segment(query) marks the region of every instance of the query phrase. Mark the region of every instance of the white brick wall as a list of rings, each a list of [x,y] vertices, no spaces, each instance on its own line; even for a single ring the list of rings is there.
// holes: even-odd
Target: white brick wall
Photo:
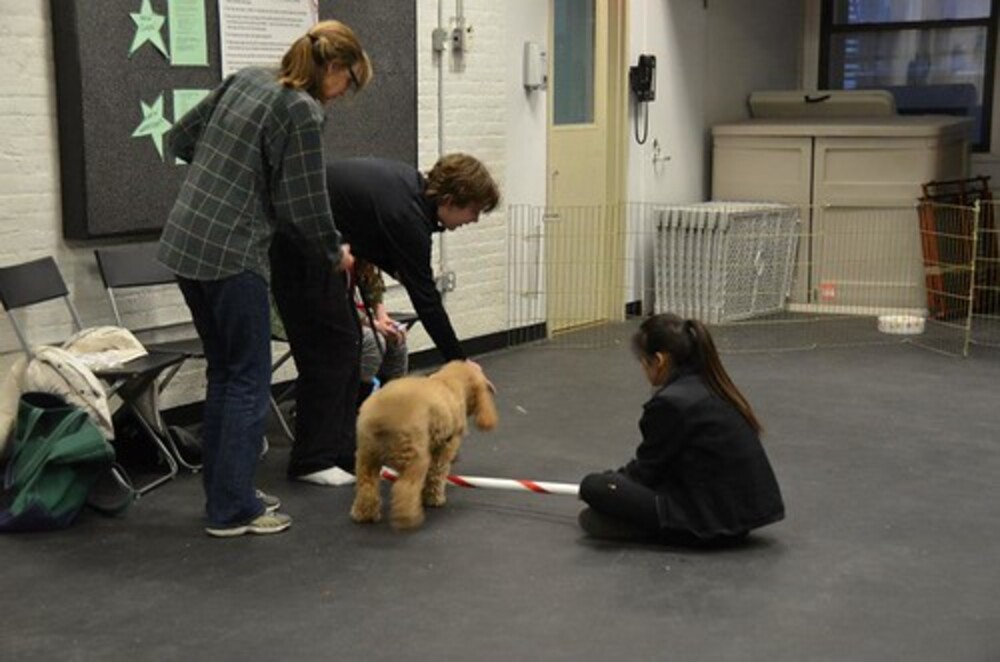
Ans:
[[[0,266],[52,254],[59,263],[85,324],[110,324],[112,317],[101,288],[92,253],[94,245],[66,242],[62,237],[56,109],[49,3],[41,0],[0,0]],[[445,150],[470,152],[485,162],[503,186],[505,170],[505,59],[513,56],[505,51],[504,4],[485,0],[465,1],[466,22],[474,27],[472,47],[460,65],[450,52],[445,55]],[[458,287],[445,301],[460,339],[501,331],[506,325],[506,248],[503,209],[499,209],[476,225],[446,236],[447,269],[456,271]],[[419,161],[422,169],[430,168],[437,156],[437,75],[431,49],[431,32],[437,21],[437,0],[418,0],[418,95]],[[128,299],[122,309],[127,323],[144,327],[181,322],[188,316],[179,294],[169,287],[152,298]],[[58,306],[48,306],[21,317],[32,340],[55,341],[70,332]],[[166,406],[200,400],[204,393],[199,365],[190,364],[165,395]],[[7,319],[0,319],[0,376],[17,357],[17,343]],[[421,329],[410,340],[415,350],[431,346]],[[410,308],[404,296],[396,292],[390,300],[391,307]],[[453,13],[454,3],[446,2],[446,19]]]
[[[51,255],[56,259],[85,325],[111,324],[114,319],[101,286],[93,255],[94,244],[64,241],[62,231],[55,87],[49,3],[38,0],[0,0],[0,266]],[[167,287],[150,298],[127,297],[121,308],[128,324],[143,328],[186,321],[188,313],[176,288]],[[71,332],[65,307],[55,302],[18,314],[32,341],[54,343]],[[167,404],[178,404],[202,398],[201,366],[190,364],[166,395]],[[0,373],[5,373],[18,354],[18,344],[7,319],[0,319]]]
[[[61,264],[73,290],[77,290],[73,282],[80,272],[85,272],[84,251],[71,249],[61,240],[57,139],[53,65],[47,3],[0,0],[0,149],[0,264],[8,264],[53,254]],[[51,340],[65,334],[69,327],[57,324],[59,309],[52,305],[26,318],[33,338]],[[6,368],[11,358],[9,353],[18,346],[6,320],[4,320],[0,336],[0,368]],[[74,298],[85,309],[99,296],[99,288],[83,286]],[[88,309],[85,314],[88,321],[93,317]]]
[[[472,154],[485,163],[503,189],[505,164],[505,59],[511,55],[505,52],[505,20],[503,3],[486,0],[469,0],[464,3],[466,23],[474,28],[471,49],[459,60],[448,50],[444,55],[444,149],[446,153],[460,151]],[[468,338],[503,330],[506,326],[506,260],[507,256],[504,205],[477,223],[436,238],[435,271],[440,271],[439,244],[445,243],[446,269],[456,272],[457,290],[446,295],[446,306],[459,338]],[[431,46],[431,34],[437,23],[438,0],[418,0],[417,66],[418,74],[418,159],[421,170],[428,170],[437,158],[437,61]],[[410,338],[411,349],[421,349],[432,346],[419,324]],[[388,300],[389,308],[409,308],[405,294],[394,290]],[[454,13],[455,3],[444,0],[446,25]]]

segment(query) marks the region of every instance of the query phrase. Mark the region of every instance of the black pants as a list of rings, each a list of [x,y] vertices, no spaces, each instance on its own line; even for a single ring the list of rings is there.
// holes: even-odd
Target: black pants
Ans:
[[[656,492],[628,478],[620,473],[611,471],[586,475],[580,486],[580,498],[595,511],[606,518],[617,521],[624,538],[631,529],[636,538],[655,536],[660,532],[661,528],[656,503]]]
[[[653,542],[672,545],[704,547],[725,546],[741,541],[746,534],[702,538],[689,531],[663,527],[658,513],[656,492],[618,472],[588,474],[580,484],[580,498],[591,507],[581,513],[580,524],[589,535],[596,538]]]
[[[283,321],[297,369],[295,437],[288,468],[288,476],[295,477],[338,466],[349,471],[354,472],[356,405],[359,384],[360,342],[359,322],[345,273],[336,271],[325,259],[303,251],[293,239],[280,233],[275,236],[271,249],[272,289],[276,304]]]

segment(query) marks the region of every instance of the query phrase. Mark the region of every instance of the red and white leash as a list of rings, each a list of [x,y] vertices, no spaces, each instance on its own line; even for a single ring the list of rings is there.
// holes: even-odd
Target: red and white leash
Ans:
[[[543,494],[578,496],[579,488],[578,484],[487,477],[450,475],[446,478],[449,483],[458,487],[525,491]],[[383,467],[381,473],[382,478],[394,482],[398,477],[398,472],[388,467]]]

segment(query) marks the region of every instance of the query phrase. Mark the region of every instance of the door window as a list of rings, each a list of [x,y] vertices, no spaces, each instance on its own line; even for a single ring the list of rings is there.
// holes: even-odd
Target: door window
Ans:
[[[554,5],[553,120],[554,125],[585,124],[594,122],[594,84],[595,20],[595,0],[554,0]]]

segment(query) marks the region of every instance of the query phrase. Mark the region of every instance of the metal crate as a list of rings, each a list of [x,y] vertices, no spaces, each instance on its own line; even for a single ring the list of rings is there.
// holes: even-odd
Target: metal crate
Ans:
[[[798,243],[799,212],[797,208],[785,205],[762,203],[709,202],[659,208],[654,247],[655,312],[671,312],[712,324],[736,321],[779,312],[785,309],[791,285],[793,266]]]

